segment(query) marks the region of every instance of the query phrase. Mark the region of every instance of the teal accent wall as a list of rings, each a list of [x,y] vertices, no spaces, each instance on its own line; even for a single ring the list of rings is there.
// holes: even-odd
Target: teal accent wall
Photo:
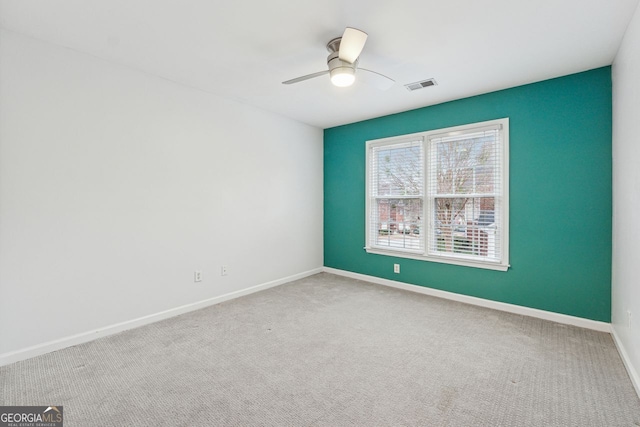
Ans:
[[[324,265],[329,267],[472,296],[605,322],[611,319],[612,183],[612,96],[611,67],[604,67],[590,71],[333,128],[324,130]],[[484,121],[504,117],[510,118],[510,269],[505,272],[371,254],[364,252],[365,238],[365,143],[369,140]],[[429,97],[429,89],[407,95]],[[401,274],[393,274],[393,263],[401,264]]]

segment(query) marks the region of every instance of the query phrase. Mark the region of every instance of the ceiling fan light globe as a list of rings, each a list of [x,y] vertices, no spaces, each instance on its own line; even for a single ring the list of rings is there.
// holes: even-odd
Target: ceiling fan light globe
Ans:
[[[330,75],[332,84],[338,87],[346,87],[350,86],[354,83],[355,79],[355,73],[353,68],[347,67],[341,67],[331,70]]]

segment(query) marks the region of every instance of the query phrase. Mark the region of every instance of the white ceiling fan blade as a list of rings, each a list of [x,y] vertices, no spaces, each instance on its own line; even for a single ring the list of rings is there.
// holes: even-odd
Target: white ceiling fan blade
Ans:
[[[287,84],[287,85],[296,83],[310,79],[321,76],[327,74],[329,74],[329,70],[324,70],[326,71],[322,71],[295,78],[293,79],[282,82],[282,84]]]
[[[365,32],[351,27],[347,27],[344,32],[340,42],[339,55],[339,59],[352,64],[357,60],[363,49],[368,36]]]
[[[358,68],[357,74],[357,79],[365,83],[375,87],[381,90],[387,90],[395,84],[394,80],[382,74],[366,69],[362,68]]]

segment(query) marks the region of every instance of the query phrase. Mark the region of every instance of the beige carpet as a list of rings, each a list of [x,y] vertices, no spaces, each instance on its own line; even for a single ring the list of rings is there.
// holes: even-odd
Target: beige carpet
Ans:
[[[323,273],[292,283],[144,327],[0,368],[0,405],[64,405],[65,426],[589,426],[640,426],[640,403],[612,341],[607,334],[448,301]]]

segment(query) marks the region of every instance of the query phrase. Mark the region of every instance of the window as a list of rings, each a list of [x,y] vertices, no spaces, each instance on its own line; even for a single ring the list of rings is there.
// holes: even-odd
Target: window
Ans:
[[[486,122],[367,142],[367,241],[365,249],[369,252],[506,271],[508,265],[508,118]]]

